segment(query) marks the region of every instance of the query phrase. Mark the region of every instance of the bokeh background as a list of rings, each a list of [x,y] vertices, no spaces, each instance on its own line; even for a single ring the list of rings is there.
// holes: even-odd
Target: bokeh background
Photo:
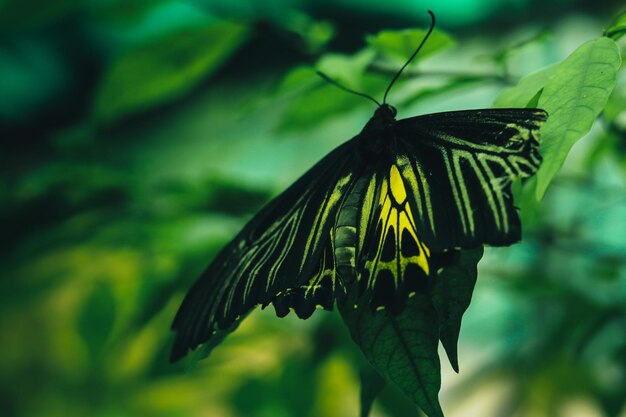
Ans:
[[[329,150],[356,134],[374,110],[370,102],[346,94],[310,75],[314,64],[348,84],[378,96],[401,58],[368,69],[378,75],[378,81],[361,83],[350,78],[363,69],[365,37],[385,29],[426,27],[430,8],[456,45],[424,59],[391,91],[390,102],[399,105],[400,117],[436,111],[490,106],[498,93],[532,71],[563,59],[584,41],[601,35],[623,4],[619,1],[558,0],[340,1],[237,0],[5,0],[0,3],[0,257],[2,275],[0,297],[0,415],[5,416],[71,416],[342,417],[359,415],[359,354],[336,313],[319,312],[306,322],[293,317],[277,319],[271,308],[253,313],[207,360],[168,364],[169,326],[184,293],[216,253],[263,204],[282,190]],[[626,78],[623,70],[616,89],[592,132],[578,144],[541,204],[524,203],[524,241],[512,247],[488,249],[481,264],[477,288],[461,332],[459,376],[443,361],[442,405],[448,416],[626,417]],[[387,387],[374,405],[372,416],[404,417],[421,415],[394,387]]]

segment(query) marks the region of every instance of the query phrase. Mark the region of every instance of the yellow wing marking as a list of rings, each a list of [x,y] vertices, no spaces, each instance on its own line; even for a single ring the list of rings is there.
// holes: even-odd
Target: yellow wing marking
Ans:
[[[396,288],[398,288],[401,280],[405,279],[405,272],[409,264],[416,264],[426,276],[430,276],[430,250],[419,238],[415,219],[407,200],[407,193],[403,179],[395,163],[391,167],[387,178],[383,179],[381,186],[378,204],[380,212],[375,227],[382,227],[380,235],[377,232],[377,241],[374,242],[376,250],[366,262],[366,268],[371,271],[369,278],[368,286],[373,287],[379,271],[388,270],[393,274]],[[393,248],[393,254],[386,253],[383,257],[385,250],[391,250],[385,247],[388,239],[392,239],[394,243],[388,246]]]
[[[399,171],[395,164],[390,167],[389,181],[391,193],[395,200],[399,204],[403,204],[406,199],[407,195],[405,187],[401,176]]]

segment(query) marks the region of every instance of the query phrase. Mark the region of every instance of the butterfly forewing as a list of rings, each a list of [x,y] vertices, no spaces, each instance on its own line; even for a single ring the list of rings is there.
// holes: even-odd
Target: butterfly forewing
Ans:
[[[471,248],[486,244],[497,245],[510,244],[520,239],[520,222],[511,197],[510,186],[514,179],[527,177],[536,171],[540,162],[538,151],[538,130],[547,113],[534,109],[496,109],[440,113],[397,121],[395,132],[396,143],[390,164],[381,164],[371,180],[373,193],[364,195],[360,228],[367,230],[365,239],[356,251],[361,254],[357,271],[361,292],[369,292],[372,309],[386,308],[393,313],[402,310],[407,298],[416,292],[423,292],[433,287],[435,277],[440,269],[454,262],[460,248]]]
[[[510,187],[513,180],[530,176],[537,170],[541,160],[538,152],[539,140],[538,129],[548,116],[544,111],[536,109],[488,109],[482,110],[439,113],[397,121],[397,148],[396,163],[411,195],[409,201],[422,227],[422,235],[431,248],[439,251],[456,247],[474,247],[481,244],[506,245],[521,240],[519,217],[513,204]]]
[[[334,270],[329,250],[331,231],[338,208],[354,178],[352,142],[348,142],[332,152],[304,175],[288,189],[259,212],[221,252],[189,291],[178,312],[172,326],[177,333],[172,355],[172,361],[184,356],[187,351],[209,339],[215,330],[227,328],[258,304],[267,305],[291,289],[296,289],[313,279],[319,289],[330,287],[326,279],[330,270]],[[287,307],[295,307],[300,304],[300,297],[287,302]],[[306,293],[314,298],[318,291]],[[305,307],[300,307],[303,316]]]

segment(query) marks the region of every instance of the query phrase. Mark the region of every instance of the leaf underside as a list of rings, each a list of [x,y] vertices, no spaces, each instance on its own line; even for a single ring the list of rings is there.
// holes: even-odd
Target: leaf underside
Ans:
[[[477,265],[483,254],[483,247],[474,249],[461,251],[457,262],[442,269],[437,275],[435,287],[431,293],[418,293],[409,298],[403,311],[396,315],[384,310],[372,311],[363,295],[360,299],[353,296],[338,302],[339,308],[345,322],[354,340],[377,372],[390,382],[395,384],[430,417],[444,416],[437,398],[441,383],[440,374],[440,364],[437,348],[440,339],[446,351],[453,369],[458,372],[457,345],[462,317],[470,303],[477,275]],[[367,398],[370,405],[374,398]],[[371,385],[373,381],[364,381]]]
[[[417,294],[408,300],[404,309],[399,315],[393,315],[385,311],[371,311],[368,305],[360,300],[348,299],[338,305],[353,338],[372,365],[386,379],[395,384],[430,417],[444,417],[438,398],[438,393],[441,383],[439,358],[437,353],[438,339],[437,313],[429,295]]]

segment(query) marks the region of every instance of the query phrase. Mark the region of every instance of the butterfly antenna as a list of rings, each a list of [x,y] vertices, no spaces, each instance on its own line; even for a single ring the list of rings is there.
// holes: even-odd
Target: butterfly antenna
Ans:
[[[324,79],[324,80],[346,92],[360,96],[368,99],[372,101],[377,104],[377,107],[381,105],[377,100],[370,96],[364,93],[358,92],[350,89],[342,85],[336,81],[325,74],[318,70],[316,73],[319,76]]]
[[[383,99],[383,104],[386,103],[386,98],[388,94],[392,87],[403,71],[410,63],[415,57],[423,46],[431,34],[435,26],[435,17],[432,11],[428,10],[427,12],[431,15],[431,25],[428,31],[420,44],[407,61],[395,75],[388,86],[385,92]]]

